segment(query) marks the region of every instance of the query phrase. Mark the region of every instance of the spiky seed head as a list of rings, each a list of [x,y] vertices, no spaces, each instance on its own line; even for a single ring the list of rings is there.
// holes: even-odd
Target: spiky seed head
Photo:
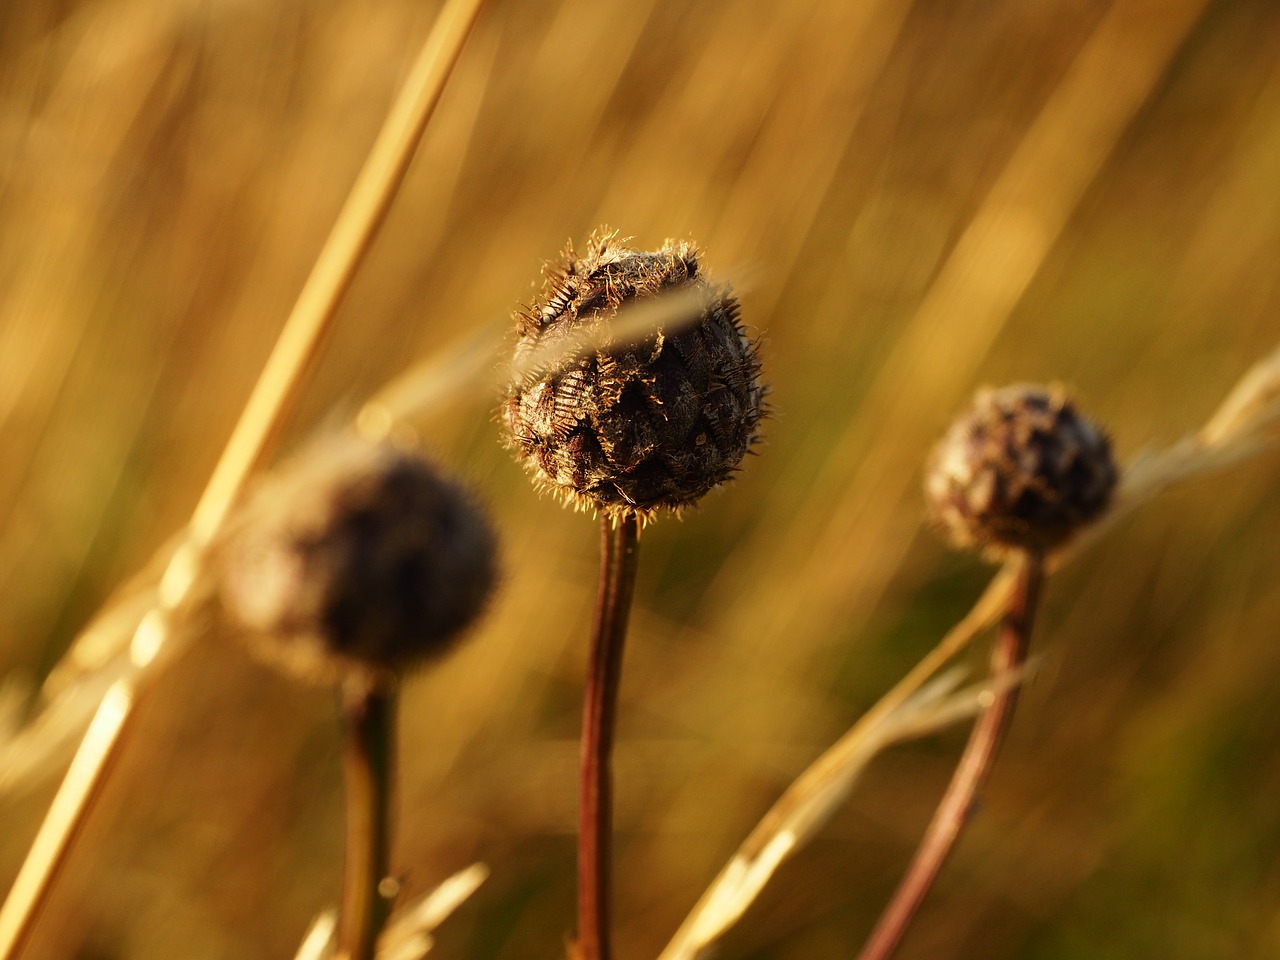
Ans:
[[[222,553],[221,593],[225,606],[259,655],[306,679],[330,683],[359,670],[376,679],[390,677],[444,654],[481,611],[496,581],[495,540],[487,519],[459,486],[447,480],[420,453],[391,444],[350,440],[309,452],[260,489]]]
[[[1080,528],[1097,518],[1108,506],[1118,475],[1106,432],[1080,414],[1059,386],[1016,385],[997,390],[980,390],[970,410],[957,419],[931,453],[924,492],[933,517],[957,548],[983,548],[997,555],[1010,549],[1047,551],[1062,545]]]
[[[634,514],[644,518],[663,507],[680,510],[732,476],[756,438],[765,403],[757,351],[738,320],[739,305],[727,286],[716,285],[703,276],[699,252],[692,243],[667,241],[659,251],[641,252],[623,246],[612,231],[595,232],[581,257],[569,245],[558,262],[548,267],[540,297],[517,317],[516,371],[501,410],[512,447],[540,486],[563,497],[566,502],[617,516]],[[635,336],[618,338],[610,324],[625,306],[671,294],[672,314]],[[591,348],[571,350],[575,337],[594,337]]]

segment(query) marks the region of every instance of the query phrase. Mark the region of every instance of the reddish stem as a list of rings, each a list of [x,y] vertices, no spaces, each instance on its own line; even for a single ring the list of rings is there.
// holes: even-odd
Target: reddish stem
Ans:
[[[638,519],[632,514],[614,522],[608,517],[602,518],[601,561],[593,640],[585,694],[581,752],[578,869],[578,960],[610,960],[612,955],[610,930],[612,795],[611,755],[613,743],[625,637],[633,594],[638,557]]]
[[[979,716],[950,783],[905,874],[857,960],[886,960],[893,955],[970,817],[976,796],[985,784],[1016,706],[1019,685],[1011,685],[995,694],[989,707]],[[1025,662],[1043,571],[1042,558],[1030,553],[1022,561],[1007,610],[995,640],[991,658],[991,673],[998,678],[1019,667]]]
[[[339,960],[374,960],[378,937],[392,906],[384,885],[388,880],[393,760],[395,732],[396,696],[393,688],[370,683],[359,677],[351,677],[343,684],[341,699],[344,728],[343,760],[346,810],[344,874],[337,943]]]

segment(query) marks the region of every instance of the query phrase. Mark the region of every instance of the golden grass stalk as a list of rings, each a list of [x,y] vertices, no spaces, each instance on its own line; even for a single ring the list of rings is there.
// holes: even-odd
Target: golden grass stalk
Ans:
[[[607,347],[638,342],[660,329],[672,333],[696,321],[705,305],[705,291],[687,288],[664,292],[661,296],[625,302],[612,319],[578,329],[556,342],[542,345],[497,373],[493,372],[493,356],[508,333],[509,319],[480,328],[392,380],[362,406],[355,419],[358,430],[372,439],[388,434],[396,423],[416,417],[479,384],[489,391],[536,371],[563,366]]]
[[[784,860],[817,833],[847,796],[859,774],[878,752],[895,742],[947,725],[923,708],[928,704],[920,699],[941,667],[1007,612],[1017,584],[1016,561],[1010,561],[997,573],[970,610],[919,663],[790,785],[749,835],[694,908],[658,960],[689,960],[706,955],[718,939],[744,914]],[[1047,558],[1046,573],[1055,571],[1116,525],[1119,519],[1174,485],[1245,462],[1280,442],[1280,345],[1246,373],[1203,427],[1161,451],[1138,456],[1125,470],[1111,510],[1069,546]],[[986,707],[994,693],[989,688],[976,692]],[[950,705],[963,714],[964,701]],[[902,733],[909,722],[918,733]]]
[[[42,903],[106,775],[137,696],[139,679],[175,636],[174,627],[192,601],[208,549],[237,500],[248,476],[266,455],[324,341],[346,291],[377,234],[484,0],[451,0],[440,13],[373,146],[194,511],[184,539],[170,559],[160,579],[158,601],[137,626],[131,644],[131,667],[107,690],[0,912],[0,959],[11,960],[26,941]]]
[[[337,923],[337,910],[329,909],[317,916],[308,930],[295,956],[295,960],[330,960],[333,954],[333,939]]]
[[[477,863],[451,876],[432,891],[403,908],[383,933],[379,946],[379,960],[416,960],[430,950],[433,941],[431,935],[487,878],[489,871],[485,864]]]
[[[65,755],[62,749],[82,734],[107,690],[131,668],[128,658],[121,655],[121,643],[133,634],[144,616],[157,604],[157,593],[154,582],[115,600],[102,610],[77,638],[77,643],[45,682],[42,693],[47,702],[36,716],[22,725],[0,731],[0,797],[51,771]]]

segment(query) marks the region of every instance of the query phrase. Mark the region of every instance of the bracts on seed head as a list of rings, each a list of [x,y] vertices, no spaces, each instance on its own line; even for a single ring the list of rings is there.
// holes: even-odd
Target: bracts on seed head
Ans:
[[[668,241],[656,252],[640,252],[621,245],[613,232],[601,230],[591,237],[582,256],[569,247],[547,270],[540,297],[517,317],[516,369],[501,411],[511,447],[542,488],[560,495],[567,503],[609,514],[635,514],[643,518],[662,508],[681,510],[731,478],[756,439],[765,408],[756,347],[741,327],[738,302],[727,287],[710,282],[702,273],[699,250],[691,243]],[[685,296],[678,314],[631,338],[613,338],[609,326],[628,307],[666,295]],[[596,336],[592,349],[574,350],[575,337]],[[561,343],[569,356],[554,356]],[[529,362],[538,356],[551,356],[547,362]]]

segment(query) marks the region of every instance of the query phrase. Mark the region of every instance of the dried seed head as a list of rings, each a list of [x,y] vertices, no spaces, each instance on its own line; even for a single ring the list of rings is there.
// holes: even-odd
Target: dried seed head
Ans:
[[[514,449],[540,485],[575,505],[613,514],[646,516],[663,507],[680,510],[730,478],[754,441],[764,407],[756,349],[738,322],[738,304],[727,287],[714,285],[702,276],[698,250],[691,244],[667,241],[659,252],[640,252],[618,245],[615,234],[601,230],[592,236],[582,257],[569,248],[548,271],[540,297],[517,317],[516,374],[505,401],[503,415]],[[637,337],[615,340],[608,326],[623,306],[667,294],[677,323],[669,315]],[[592,348],[572,352],[574,337],[595,336]],[[536,359],[559,346],[567,348],[541,365]]]
[[[1048,551],[1066,542],[1074,532],[1100,515],[1107,507],[1118,476],[1106,433],[1081,415],[1058,387],[1017,385],[998,390],[980,390],[971,409],[956,420],[932,453],[925,481],[926,499],[934,517],[956,546],[963,548],[983,547],[998,553],[1011,549]]]
[[[357,669],[385,678],[443,654],[480,612],[495,581],[494,537],[484,516],[459,488],[445,479],[421,456],[389,444],[349,443],[312,452],[259,492],[223,553],[221,592],[226,608],[246,631],[256,652],[304,677],[330,683]]]

